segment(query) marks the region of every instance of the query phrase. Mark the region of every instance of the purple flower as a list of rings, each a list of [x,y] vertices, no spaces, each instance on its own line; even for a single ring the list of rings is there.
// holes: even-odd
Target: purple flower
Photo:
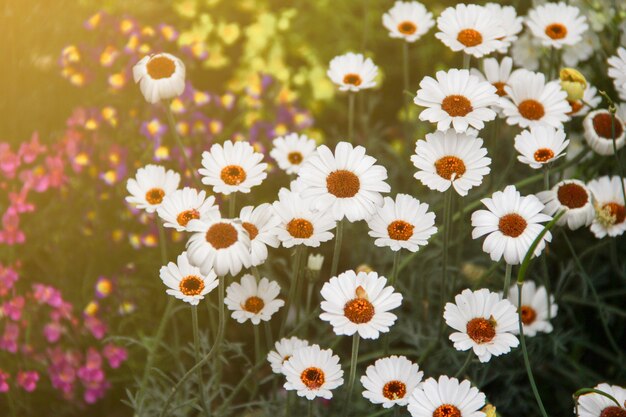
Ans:
[[[39,374],[35,371],[20,371],[17,375],[17,382],[24,390],[28,392],[32,392],[36,389],[37,383],[39,380]]]
[[[112,344],[108,344],[104,346],[102,353],[106,358],[110,366],[115,369],[119,367],[123,362],[127,360],[128,356],[127,350],[125,348],[116,346]]]
[[[44,335],[46,339],[49,343],[56,343],[60,339],[63,327],[59,322],[55,321],[45,325],[43,331]]]
[[[20,331],[19,326],[15,323],[8,322],[5,326],[3,335],[0,339],[0,349],[8,351],[12,353],[16,353],[18,349],[17,339],[18,339]]]

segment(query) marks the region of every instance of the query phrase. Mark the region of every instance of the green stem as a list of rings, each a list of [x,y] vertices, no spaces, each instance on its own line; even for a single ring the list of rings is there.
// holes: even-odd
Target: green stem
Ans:
[[[463,53],[463,69],[465,69],[469,70],[471,61],[471,57],[469,54],[465,53]]]
[[[401,249],[399,250],[394,252],[393,263],[393,265],[391,275],[389,279],[389,284],[390,286],[394,286],[397,278],[397,275],[400,257],[401,253]]]
[[[582,388],[575,392],[572,396],[575,402],[576,415],[579,415],[578,408],[578,398],[581,396],[593,393],[603,396],[609,399],[613,402],[619,407],[621,408],[624,406],[618,402],[614,397],[607,393],[603,391],[593,388]]]
[[[285,402],[284,417],[291,417],[290,410],[290,401],[292,396],[290,391],[287,391]]]
[[[451,186],[444,194],[444,204],[443,208],[444,226],[443,235],[442,272],[441,295],[441,307],[444,307],[448,297],[448,251],[451,222],[452,196],[453,190]],[[440,317],[439,336],[441,336],[443,329],[443,315]]]
[[[191,308],[192,318],[193,335],[194,343],[194,355],[195,363],[199,363],[201,358],[199,335],[198,314],[197,309],[197,305],[193,305]],[[205,388],[203,378],[202,368],[200,366],[197,371],[198,377],[198,383],[200,391],[200,397],[202,408],[206,416],[209,417],[211,412],[207,406],[205,395],[206,396]]]
[[[471,362],[471,360],[473,356],[473,350],[469,350],[468,354],[465,361],[462,366],[457,372],[454,377],[457,378],[461,377]]]
[[[314,401],[316,400],[309,400],[308,403],[308,414],[307,412],[308,417],[313,417],[313,409]]]
[[[174,116],[168,102],[165,106],[169,124],[171,132],[175,139],[186,164],[187,168],[191,173],[197,186],[202,189],[202,184],[198,176],[198,171],[194,167],[191,162],[176,128],[176,124]]]
[[[331,267],[331,277],[335,277],[337,274],[338,265],[341,252],[343,234],[343,230],[345,222],[346,221],[342,219],[337,223],[335,239],[334,245],[334,249]]]
[[[352,143],[354,140],[354,113],[355,99],[356,93],[352,92],[348,92],[348,141]]]
[[[229,196],[229,218],[235,218],[236,210],[236,193],[231,193]]]
[[[410,86],[409,71],[410,64],[409,57],[409,42],[403,42],[403,83],[404,91],[409,91]],[[409,106],[409,98],[403,95],[403,99],[404,113],[405,118],[404,123],[406,140],[410,142],[410,132],[409,125],[410,127]]]
[[[543,171],[544,177],[543,175],[544,181],[544,188],[545,190],[549,190],[550,188],[550,172],[549,167],[546,163],[543,168],[544,173]]]
[[[615,116],[615,106],[611,103],[611,118],[612,116],[611,130],[613,149],[615,157],[617,164],[618,173],[621,180],[621,188],[624,201],[626,204],[626,185],[624,184],[624,180],[623,167],[620,160],[617,148],[616,139],[615,125],[616,121]]]
[[[285,331],[287,318],[288,318],[290,308],[295,300],[294,300],[296,293],[298,280],[299,270],[302,254],[305,249],[303,245],[297,245],[294,251],[294,257],[293,261],[291,277],[289,294],[286,303],[284,314],[279,333],[279,337],[283,337]]]
[[[255,362],[259,363],[261,356],[261,350],[260,339],[259,328],[260,322],[259,325],[253,325],[254,333],[255,356]]]
[[[358,332],[353,335],[352,346],[351,359],[350,366],[349,377],[346,395],[346,401],[344,405],[344,409],[343,416],[347,416],[348,405],[351,401],[352,392],[353,390],[356,377],[356,370],[358,358],[359,345],[360,339]]]
[[[512,269],[512,265],[508,264],[506,264],[505,277],[504,281],[503,294],[503,299],[507,299],[508,297],[509,292],[510,284]]]

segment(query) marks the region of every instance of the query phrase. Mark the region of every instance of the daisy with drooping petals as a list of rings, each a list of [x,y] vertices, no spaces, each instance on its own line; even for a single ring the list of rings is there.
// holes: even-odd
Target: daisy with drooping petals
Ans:
[[[172,170],[167,170],[162,166],[150,164],[138,169],[135,178],[128,179],[127,184],[127,190],[131,195],[126,197],[126,201],[149,213],[154,213],[162,203],[165,197],[175,191],[178,187],[180,180],[180,175]]]
[[[565,132],[562,128],[557,129],[547,126],[533,126],[528,130],[524,130],[517,135],[514,140],[514,147],[519,153],[518,160],[534,169],[538,169],[566,155],[565,150],[569,144],[569,140],[566,140]]]
[[[582,100],[567,100],[572,110],[568,115],[573,117],[584,116],[599,105],[601,101],[596,88],[588,84],[584,92]]]
[[[478,76],[481,80],[487,81],[493,85],[496,89],[496,93],[501,97],[506,95],[504,88],[509,82],[509,80],[513,74],[513,60],[509,57],[505,57],[499,62],[494,58],[487,58],[483,60],[483,70],[484,74],[473,68],[470,70],[472,75]]]
[[[476,239],[484,235],[488,235],[483,244],[483,251],[490,254],[491,259],[497,262],[504,256],[505,262],[510,265],[516,265],[521,263],[534,240],[543,230],[542,222],[549,222],[553,218],[542,212],[544,206],[535,195],[522,196],[513,185],[509,185],[504,190],[493,193],[492,197],[480,200],[489,210],[477,210],[472,214],[471,221],[474,228],[472,232],[472,238]],[[547,232],[535,249],[534,256],[540,255],[544,248],[546,243],[551,241],[551,233]]]
[[[265,262],[268,256],[267,246],[277,248],[280,243],[275,233],[275,228],[279,223],[279,219],[275,216],[271,204],[265,203],[256,207],[248,206],[242,208],[240,212],[239,218],[242,222],[242,226],[248,234],[250,239],[251,261],[251,266],[258,266]]]
[[[462,133],[457,133],[452,130],[444,132],[440,131],[426,135],[426,140],[417,140],[415,154],[410,158],[414,165],[419,170],[414,176],[430,189],[444,192],[452,186],[459,195],[465,196],[472,187],[482,184],[482,178],[490,172],[491,159],[487,157],[487,150],[482,147],[484,140]]]
[[[421,381],[423,376],[423,372],[419,370],[419,366],[411,362],[404,356],[392,356],[379,359],[372,365],[368,366],[366,373],[360,379],[361,383],[366,390],[361,393],[364,397],[374,404],[382,404],[383,408],[390,408],[395,405],[402,406],[407,406],[411,394]]]
[[[251,247],[249,234],[243,227],[241,222],[228,219],[216,219],[211,221],[191,220],[187,226],[187,230],[194,233],[187,243],[187,253],[191,264],[199,267],[204,274],[213,269],[217,275],[223,276],[229,273],[234,276],[240,272],[243,267],[247,268],[251,266]]]
[[[286,377],[286,381],[283,387],[287,390],[296,390],[299,397],[305,397],[309,400],[313,400],[317,397],[321,397],[325,399],[331,399],[333,395],[332,391],[343,384],[343,371],[339,363],[339,357],[333,354],[332,349],[321,349],[318,344],[295,349],[292,356],[283,366],[283,372]]]
[[[615,146],[618,151],[626,144],[626,129],[624,129],[624,122],[616,115],[613,123],[613,117],[609,111],[602,109],[590,112],[583,121],[584,136],[589,146],[597,153],[601,155],[614,155],[613,134],[615,137]]]
[[[444,131],[452,127],[458,132],[465,132],[470,126],[478,130],[483,129],[485,121],[495,120],[496,112],[489,107],[498,104],[499,99],[496,88],[488,82],[482,81],[477,77],[470,74],[468,70],[451,69],[447,72],[439,70],[436,74],[436,80],[427,76],[420,83],[420,87],[414,100],[415,104],[427,108],[421,112],[419,116],[420,120],[438,124],[436,129]]]
[[[202,274],[199,268],[192,266],[188,260],[187,255],[184,251],[177,259],[177,263],[170,262],[167,266],[162,266],[160,270],[160,278],[167,287],[166,293],[184,301],[192,305],[197,305],[204,297],[218,285],[217,275],[211,270],[206,274]]]
[[[213,187],[214,192],[227,195],[233,192],[249,193],[252,187],[260,185],[267,176],[266,170],[267,164],[262,162],[263,154],[256,152],[249,142],[233,142],[226,140],[223,145],[217,144],[212,145],[210,151],[203,152],[202,159],[203,168],[198,171],[203,176],[202,183]]]
[[[485,289],[474,291],[467,289],[455,296],[455,303],[447,303],[444,312],[444,319],[449,326],[457,331],[448,336],[457,350],[464,351],[472,349],[482,363],[488,362],[492,356],[499,356],[518,346],[519,341],[513,333],[518,327],[518,316],[515,306],[507,300],[502,300],[499,294]]]
[[[185,88],[185,65],[179,58],[167,53],[160,53],[147,56],[141,59],[133,68],[133,75],[135,83],[139,83],[140,89],[144,97],[148,102],[153,104],[162,100],[174,98],[182,94]]]
[[[412,252],[418,251],[420,247],[426,245],[429,238],[438,230],[435,226],[435,214],[428,211],[428,205],[407,194],[398,194],[395,200],[385,196],[384,203],[367,222],[370,236],[376,238],[375,245],[381,247],[388,246],[393,252],[404,248]]]
[[[618,405],[611,399],[603,395],[596,393],[589,393],[580,396],[577,401],[577,417],[623,417],[626,413],[626,388],[615,385],[610,385],[606,383],[601,383],[594,387],[597,390],[607,394],[616,400]]]
[[[578,43],[582,40],[582,35],[588,28],[587,20],[577,7],[571,6],[563,2],[557,3],[548,3],[535,7],[529,11],[526,23],[533,35],[539,39],[544,46],[559,49],[567,45],[574,45]]]
[[[274,147],[270,152],[270,156],[276,160],[280,168],[286,171],[287,174],[297,174],[300,168],[316,150],[316,144],[313,139],[309,139],[306,135],[299,135],[296,133],[292,133],[283,137],[275,138],[272,142]]]
[[[309,345],[309,342],[294,336],[290,338],[283,338],[275,342],[275,350],[268,352],[267,359],[271,366],[272,370],[275,374],[283,374],[283,366],[292,356],[295,351],[301,348]]]
[[[219,207],[215,204],[215,198],[211,196],[206,197],[206,191],[198,191],[190,187],[186,187],[181,190],[177,190],[165,197],[162,203],[157,209],[158,214],[164,222],[165,227],[175,228],[179,232],[186,230],[187,224],[194,219],[211,219],[220,217]]]
[[[464,380],[460,383],[458,379],[442,375],[438,379],[428,378],[421,386],[414,390],[409,400],[408,410],[412,417],[485,417],[486,415],[481,410],[485,404],[486,396],[476,388],[471,386],[470,381]]]
[[[434,25],[433,15],[420,3],[416,1],[396,1],[391,9],[382,16],[383,25],[388,29],[390,38],[399,38],[411,43],[416,41],[429,31]]]
[[[336,227],[336,222],[332,215],[327,211],[322,211],[312,210],[310,206],[310,202],[303,200],[300,193],[291,191],[283,188],[279,192],[279,200],[273,203],[274,216],[279,220],[273,232],[277,237],[285,248],[289,248],[298,245],[303,245],[311,247],[319,247],[320,243],[328,241],[333,238],[333,233],[330,231]]]
[[[617,51],[617,55],[612,56],[607,60],[609,67],[608,74],[613,80],[615,88],[619,95],[622,100],[626,100],[626,48],[620,46]]]
[[[400,306],[402,299],[402,295],[394,292],[394,288],[390,286],[385,287],[388,279],[373,272],[359,272],[358,274],[350,270],[333,277],[322,287],[321,294],[324,299],[320,305],[323,311],[320,315],[321,320],[328,321],[333,327],[334,332],[338,335],[351,335],[358,333],[363,339],[377,339],[381,332],[387,333],[398,317],[389,311]]]
[[[558,220],[556,224],[559,226],[567,225],[570,230],[575,230],[583,226],[589,226],[593,220],[595,215],[595,210],[591,193],[583,182],[573,179],[560,181],[550,190],[540,192],[536,195],[545,206],[544,213],[553,216],[558,212],[564,211],[564,213]]]
[[[548,294],[544,286],[537,287],[534,281],[529,280],[525,280],[522,287],[522,294],[521,317],[524,335],[530,337],[536,336],[538,332],[550,333],[554,330],[550,320],[556,316],[558,311],[558,307],[555,303],[553,294],[548,299]],[[509,290],[507,300],[517,308],[519,308],[518,297],[519,299],[518,284],[513,284]],[[519,335],[519,323],[512,332]]]
[[[615,237],[623,234],[626,230],[626,212],[622,186],[626,186],[626,179],[623,183],[619,176],[604,176],[590,181],[587,186],[593,195],[594,199],[596,214],[591,226],[591,230],[598,239],[600,239],[606,236]]]
[[[241,323],[250,320],[253,325],[257,325],[262,321],[269,321],[272,315],[278,311],[284,304],[284,300],[276,299],[280,292],[280,287],[277,282],[268,280],[267,278],[261,278],[258,284],[254,275],[246,274],[242,276],[240,283],[235,282],[226,288],[226,294],[225,303],[228,309],[232,311],[231,317]]]
[[[378,72],[378,68],[369,57],[367,59],[361,54],[357,54],[350,52],[343,55],[337,56],[330,61],[329,67],[327,74],[331,81],[337,85],[340,91],[346,91],[357,92],[364,89],[372,88],[376,86],[376,79]]]
[[[496,20],[496,15],[490,10],[485,7],[472,4],[459,4],[454,7],[447,7],[437,19],[437,27],[439,31],[434,35],[453,51],[462,51],[467,54],[479,58],[503,47],[504,43],[500,40],[507,35],[500,21]]]
[[[494,15],[496,20],[505,32],[505,35],[499,39],[503,44],[497,51],[500,53],[506,53],[509,47],[517,41],[518,35],[523,29],[523,18],[517,15],[516,9],[512,6],[503,6],[497,3],[487,3],[485,6],[487,10],[491,11]]]
[[[320,146],[317,151],[300,170],[298,180],[302,188],[301,195],[306,199],[310,198],[314,201],[315,209],[323,211],[327,210],[334,216],[335,220],[341,220],[345,217],[351,222],[367,219],[372,215],[377,207],[382,205],[383,199],[381,193],[386,193],[390,191],[390,187],[385,181],[387,177],[387,171],[383,166],[375,164],[376,159],[365,154],[366,150],[361,146],[354,147],[350,143],[341,141],[336,145],[334,153],[325,145]]]
[[[504,87],[508,97],[501,98],[500,103],[509,125],[518,125],[522,128],[538,125],[545,125],[557,128],[561,127],[564,122],[569,120],[568,113],[572,110],[567,101],[567,93],[562,90],[559,81],[551,81],[546,83],[544,74],[520,69],[510,81],[509,85]]]

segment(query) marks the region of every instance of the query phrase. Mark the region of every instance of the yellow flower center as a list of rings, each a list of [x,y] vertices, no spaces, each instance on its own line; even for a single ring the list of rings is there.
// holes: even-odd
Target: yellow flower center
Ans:
[[[212,245],[216,249],[224,249],[229,247],[236,243],[238,239],[238,235],[237,231],[233,225],[226,223],[216,223],[209,228],[206,233],[205,237],[206,241]]]
[[[154,205],[161,204],[165,195],[165,193],[163,189],[159,188],[153,188],[147,191],[145,196],[146,200],[149,204]]]
[[[229,165],[225,167],[221,170],[220,178],[227,184],[232,186],[238,185],[245,181],[247,177],[245,170],[241,166],[235,165]]]
[[[461,95],[451,95],[444,98],[441,104],[441,108],[445,111],[452,117],[464,117],[473,110],[470,100],[465,97]]]
[[[205,287],[204,281],[199,277],[194,275],[190,275],[185,277],[181,280],[179,284],[179,288],[182,293],[187,296],[193,296],[201,294]]]
[[[355,196],[358,192],[360,188],[360,180],[355,174],[347,170],[337,170],[329,174],[326,180],[327,188],[328,192],[339,198],[349,198]]]
[[[524,231],[526,229],[527,223],[523,217],[516,213],[512,213],[502,216],[499,220],[499,231],[506,236],[513,237],[517,237],[521,235]]]
[[[167,57],[163,56],[156,56],[148,61],[147,66],[147,71],[151,78],[156,80],[165,78],[169,78],[175,71],[175,65],[174,61]]]
[[[469,29],[464,29],[459,32],[457,36],[457,40],[465,46],[468,47],[473,47],[481,44],[483,40],[482,34],[474,29],[468,28]]]

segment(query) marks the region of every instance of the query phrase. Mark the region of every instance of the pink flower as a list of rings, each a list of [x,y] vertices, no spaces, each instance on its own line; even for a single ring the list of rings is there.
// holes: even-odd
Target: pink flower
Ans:
[[[98,399],[102,398],[110,385],[106,380],[105,374],[101,367],[102,365],[102,358],[98,351],[93,348],[90,348],[87,353],[86,362],[84,366],[80,367],[77,374],[85,389],[83,397],[86,402],[90,404],[95,403]]]
[[[16,323],[7,322],[5,326],[3,335],[0,339],[0,349],[5,350],[12,353],[17,353],[18,347],[17,340],[19,336],[20,330]]]
[[[53,287],[42,284],[33,284],[33,295],[36,300],[41,304],[48,304],[49,306],[57,308],[62,306],[63,302],[60,291]]]
[[[15,175],[17,170],[20,165],[20,159],[18,155],[12,152],[8,143],[0,143],[0,171],[8,178],[13,178]]]
[[[89,330],[94,337],[99,340],[103,338],[107,331],[107,327],[105,323],[96,317],[89,315],[84,315],[84,323],[85,327]]]
[[[10,267],[5,267],[0,263],[0,296],[4,296],[8,294],[8,292],[12,289],[14,284],[19,278],[17,271]]]
[[[22,143],[18,152],[18,154],[22,159],[26,163],[32,163],[36,159],[38,155],[46,150],[46,147],[39,143],[39,136],[36,131],[31,137],[31,141]]]
[[[0,393],[4,393],[9,391],[9,387],[8,380],[10,377],[10,375],[0,369]]]
[[[2,222],[3,230],[0,230],[0,243],[4,243],[8,245],[20,244],[25,241],[25,236],[23,232],[19,228],[19,217],[17,213],[11,208],[9,208],[2,217]]]
[[[22,296],[18,296],[6,302],[2,306],[2,310],[4,314],[14,321],[18,321],[21,317],[23,308],[26,300]]]
[[[48,179],[50,187],[58,188],[62,186],[66,181],[64,169],[64,163],[61,157],[57,156],[51,157],[50,156],[46,158],[46,165],[48,169]]]
[[[60,338],[63,330],[63,326],[59,322],[55,321],[45,325],[43,331],[44,335],[46,339],[49,343],[56,343]]]
[[[108,344],[104,346],[104,347],[102,352],[111,367],[112,368],[117,369],[123,362],[127,360],[128,356],[127,350],[125,348],[116,346],[112,344]]]
[[[30,212],[34,211],[34,205],[26,201],[28,194],[29,188],[23,186],[19,193],[11,192],[9,194],[10,207],[12,208],[15,213],[21,213]]]
[[[80,359],[77,352],[65,352],[58,348],[48,350],[48,353],[50,361],[50,365],[48,371],[53,387],[63,392],[66,396],[70,396],[74,388],[74,383],[76,379],[77,369],[80,364]]]
[[[30,392],[34,391],[36,389],[37,383],[39,380],[39,374],[35,371],[20,371],[17,375],[17,382],[25,391]]]

